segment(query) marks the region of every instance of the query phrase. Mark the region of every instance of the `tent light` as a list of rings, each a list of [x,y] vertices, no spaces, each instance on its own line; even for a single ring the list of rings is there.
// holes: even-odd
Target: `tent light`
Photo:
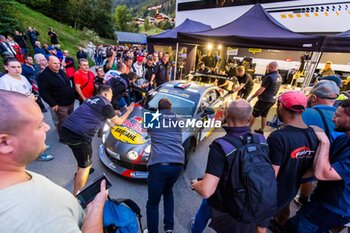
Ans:
[[[210,43],[208,43],[207,48],[209,50],[211,50],[213,47],[214,46]]]
[[[222,49],[222,45],[220,45],[222,44],[218,45],[218,49],[221,50]]]

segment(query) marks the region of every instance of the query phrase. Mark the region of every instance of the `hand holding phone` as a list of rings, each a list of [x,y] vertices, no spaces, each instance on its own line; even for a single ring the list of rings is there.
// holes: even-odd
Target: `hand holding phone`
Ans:
[[[94,200],[94,199],[99,192],[100,194],[101,188],[101,183],[104,179],[106,183],[106,189],[109,189],[112,185],[105,174],[104,174],[100,177],[93,183],[77,194],[77,198],[79,203],[80,203],[83,208],[86,208],[89,203]]]

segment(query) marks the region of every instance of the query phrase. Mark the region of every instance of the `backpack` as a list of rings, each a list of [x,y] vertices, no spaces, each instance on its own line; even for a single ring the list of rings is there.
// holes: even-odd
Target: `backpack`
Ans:
[[[109,197],[104,206],[103,213],[103,223],[104,233],[138,233],[138,221],[141,231],[142,231],[141,215],[141,211],[138,205],[133,201],[129,199],[110,199]]]
[[[245,223],[258,223],[271,217],[277,212],[277,185],[274,171],[268,156],[268,146],[265,139],[262,135],[248,133],[239,138],[227,134],[223,137],[215,140],[222,148],[226,157],[225,171],[223,181],[219,183],[219,189],[222,190],[222,202],[224,206],[233,217],[238,220]]]

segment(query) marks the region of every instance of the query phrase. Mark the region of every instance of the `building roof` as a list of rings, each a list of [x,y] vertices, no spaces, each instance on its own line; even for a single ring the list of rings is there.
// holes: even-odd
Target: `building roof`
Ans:
[[[144,34],[137,33],[125,32],[115,31],[114,34],[117,41],[121,44],[146,44],[147,42],[147,36]]]

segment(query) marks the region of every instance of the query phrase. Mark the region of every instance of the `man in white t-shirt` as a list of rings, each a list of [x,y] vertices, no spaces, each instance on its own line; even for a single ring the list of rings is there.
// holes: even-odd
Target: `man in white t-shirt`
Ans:
[[[108,193],[105,186],[105,181],[101,182],[101,190],[94,199],[88,206],[85,214],[75,198],[68,191],[52,182],[45,177],[35,173],[26,170],[25,166],[32,161],[41,153],[45,150],[45,143],[46,133],[50,128],[43,120],[43,116],[38,105],[31,99],[20,93],[4,90],[0,90],[0,117],[1,121],[0,128],[0,195],[1,199],[0,204],[0,232],[13,233],[21,232],[32,233],[60,233],[64,232],[77,233],[81,232],[86,233],[103,233],[102,222],[103,207],[107,197]]]
[[[6,60],[5,59],[4,65],[7,72],[4,76],[1,77],[0,82],[0,89],[5,90],[18,92],[27,96],[31,96],[34,100],[34,96],[32,93],[32,87],[31,85],[25,77],[21,75],[22,71],[22,68],[20,63],[14,58]]]

